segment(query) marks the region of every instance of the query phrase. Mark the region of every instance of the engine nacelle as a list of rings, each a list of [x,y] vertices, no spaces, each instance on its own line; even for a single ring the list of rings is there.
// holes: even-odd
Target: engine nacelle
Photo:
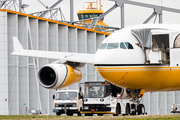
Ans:
[[[38,74],[39,82],[44,88],[51,89],[59,89],[69,86],[78,82],[81,80],[81,72],[79,70],[72,67],[68,65],[64,64],[48,64],[44,66],[39,70]]]

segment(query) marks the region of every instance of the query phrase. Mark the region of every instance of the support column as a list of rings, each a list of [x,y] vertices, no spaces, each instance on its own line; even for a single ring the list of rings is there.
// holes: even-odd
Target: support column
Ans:
[[[39,84],[37,74],[38,73],[37,70],[38,72],[37,62],[35,58],[33,58],[33,64],[36,81],[37,93],[38,99],[37,97],[38,101],[38,107],[36,107],[40,110],[42,110],[41,101],[39,88]],[[32,39],[32,37],[30,25],[29,18],[25,19],[27,20],[27,23],[28,33],[30,45],[32,50],[34,50]]]
[[[18,116],[19,114],[19,56],[16,56],[16,72],[17,70],[16,75],[16,104],[17,106],[16,105],[17,109],[16,107],[17,113]]]
[[[163,93],[165,94],[165,114],[167,114],[167,92]]]
[[[156,110],[159,116],[159,103],[158,92],[156,92],[156,102],[157,106],[156,104]]]
[[[162,24],[162,14],[159,14],[159,23]]]
[[[49,51],[50,43],[50,35],[49,37],[50,30],[50,26],[49,22],[46,22],[47,29],[46,32],[46,39],[47,37],[46,42],[46,50]],[[51,90],[47,89],[47,113],[45,114],[49,114],[50,113],[49,109],[50,111],[50,104],[49,106],[50,100],[49,101],[50,95],[50,91]],[[46,60],[47,62],[48,65],[50,62],[50,60],[49,59]]]
[[[94,41],[94,53],[95,53],[97,49],[96,48],[97,44],[96,46],[97,36],[97,34],[95,34]],[[97,73],[95,69],[94,68],[95,79],[94,77],[95,81],[97,81]]]
[[[70,0],[70,22],[72,23],[74,20],[74,1],[72,0]]]
[[[19,0],[19,12],[23,13],[22,12],[22,8],[21,10],[22,3],[22,0]]]
[[[151,113],[149,112],[151,112],[150,99],[151,99],[150,92],[148,92],[148,112],[149,116]]]
[[[26,95],[26,105],[29,110],[30,106],[30,101],[29,103],[30,99],[29,100],[30,96],[29,98],[30,95],[29,93],[30,93],[29,87],[30,89],[29,79],[30,75],[29,74],[29,68],[30,70],[29,61],[30,63],[28,56],[26,59],[26,65],[27,63],[26,68],[26,76],[27,74],[26,79],[26,92],[27,90]],[[27,31],[25,38],[26,36],[26,41],[27,39],[26,44],[26,48],[29,49],[28,44],[29,44],[28,41],[28,28],[26,25],[26,33]],[[30,18],[26,17],[26,23],[27,22],[30,20],[27,20],[28,19]]]
[[[121,9],[121,28],[124,28],[124,4],[122,4]]]
[[[84,47],[85,45],[85,49],[84,53],[88,53],[87,50],[88,52],[87,39],[87,31],[85,31],[85,42]],[[85,82],[89,81],[88,80],[88,76],[87,63],[85,66]]]
[[[16,95],[17,99],[16,97],[16,101],[17,109],[16,107],[17,113],[18,116],[19,114],[19,56],[16,56],[16,74],[17,78],[16,85]],[[18,36],[18,15],[16,15],[18,14],[14,15],[14,22],[15,20],[14,24],[16,25],[14,25],[15,33],[14,32],[15,36],[19,37]]]

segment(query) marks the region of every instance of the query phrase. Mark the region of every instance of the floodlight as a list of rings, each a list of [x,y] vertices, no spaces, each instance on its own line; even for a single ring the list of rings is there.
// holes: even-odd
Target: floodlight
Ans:
[[[21,7],[23,9],[28,7],[30,5],[24,4],[22,4]]]

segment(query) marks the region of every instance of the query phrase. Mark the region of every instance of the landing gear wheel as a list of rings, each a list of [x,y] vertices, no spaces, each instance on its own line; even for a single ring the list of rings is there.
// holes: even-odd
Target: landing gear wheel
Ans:
[[[136,115],[136,108],[135,104],[131,104],[131,111],[130,115]]]
[[[119,109],[121,109],[119,104],[117,104],[116,109],[116,114],[113,114],[113,116],[118,116],[121,110]]]
[[[143,104],[139,104],[137,107],[138,115],[141,115],[141,112],[144,116],[145,112],[145,106]]]

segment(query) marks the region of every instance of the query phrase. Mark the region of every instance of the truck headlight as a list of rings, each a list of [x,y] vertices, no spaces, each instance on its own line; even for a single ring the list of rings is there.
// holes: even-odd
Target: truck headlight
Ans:
[[[58,107],[57,103],[56,105],[55,103],[55,107]]]
[[[88,106],[84,106],[84,109],[88,109]]]

